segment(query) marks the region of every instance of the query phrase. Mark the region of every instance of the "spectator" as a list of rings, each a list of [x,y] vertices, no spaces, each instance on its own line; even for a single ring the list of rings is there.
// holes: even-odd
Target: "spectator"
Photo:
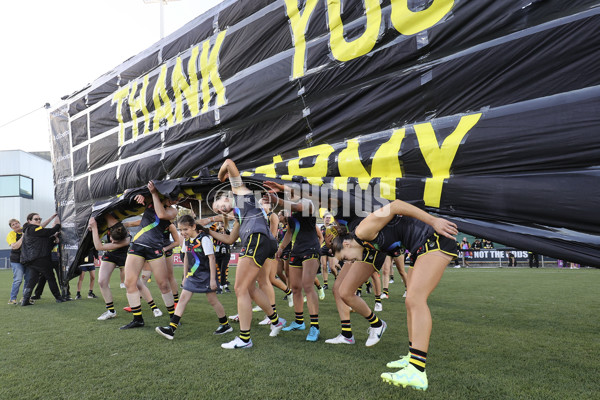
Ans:
[[[56,302],[63,302],[52,268],[51,251],[53,246],[49,239],[60,230],[60,221],[57,215],[55,214],[43,223],[38,213],[32,213],[27,216],[27,221],[23,228],[23,232],[24,236],[21,248],[21,256],[20,261],[25,267],[27,277],[26,279],[27,283],[23,292],[22,306],[27,306],[32,304],[30,301],[32,291],[38,280],[40,274],[44,275],[52,292],[56,299]],[[55,224],[53,228],[49,229],[45,228],[54,218]]]
[[[469,266],[471,265],[467,262],[467,258],[471,258],[471,252],[467,250],[470,250],[470,245],[468,242],[466,237],[463,237],[460,247],[461,247],[461,251],[464,268]]]
[[[458,255],[455,259],[454,257],[454,268],[461,268],[461,266],[459,262],[459,258],[461,258],[462,254],[461,245],[462,244],[457,241],[456,244],[456,250]],[[404,261],[408,261],[409,258],[407,257],[408,258]]]
[[[511,267],[516,267],[517,265],[516,257],[512,250],[509,250],[507,255],[508,257],[508,266]]]
[[[218,286],[216,292],[218,294],[225,292],[230,293],[228,277],[229,265],[231,254],[230,245],[227,244],[216,239],[213,239],[215,250],[215,255],[216,261]],[[221,222],[213,224],[210,228],[212,230],[226,235],[230,234],[229,230],[225,228],[224,224]]]
[[[476,239],[472,245],[472,247],[474,250],[478,250],[482,249],[482,244],[480,240],[478,239]]]
[[[484,238],[482,244],[484,249],[493,249],[494,247],[493,243],[489,240]]]
[[[52,268],[56,275],[57,280],[60,280],[60,270],[59,261],[58,244],[59,240],[58,237],[59,233],[57,233],[49,238],[52,249],[51,254]],[[46,278],[44,275],[38,274],[39,278],[38,282],[33,292],[34,294],[31,298],[31,300],[38,300],[40,299],[46,284]]]
[[[17,219],[9,219],[9,225],[12,230],[7,236],[6,240],[11,249],[10,257],[10,261],[13,273],[13,281],[9,300],[8,304],[15,305],[17,304],[17,296],[24,277],[24,268],[20,261],[20,256],[23,237],[23,232],[20,223]],[[26,283],[22,286],[26,287]]]
[[[531,252],[528,251],[528,257],[529,267],[532,268],[534,267],[539,268],[539,258],[538,254]]]

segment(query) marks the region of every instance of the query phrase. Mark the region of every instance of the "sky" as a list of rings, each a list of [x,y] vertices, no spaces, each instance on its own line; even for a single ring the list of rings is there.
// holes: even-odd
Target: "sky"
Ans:
[[[3,2],[0,8],[0,78],[0,150],[50,151],[50,144],[47,111],[43,104],[50,103],[52,109],[62,103],[61,97],[77,91],[120,64],[160,40],[160,7],[159,3],[147,4],[142,0],[18,0]],[[164,16],[164,33],[165,37],[224,0],[170,0],[163,8]]]

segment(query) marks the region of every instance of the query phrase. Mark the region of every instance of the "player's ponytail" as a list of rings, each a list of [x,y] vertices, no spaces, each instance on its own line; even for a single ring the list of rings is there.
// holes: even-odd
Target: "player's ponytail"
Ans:
[[[196,223],[195,227],[197,232],[201,232],[207,235],[209,235],[209,229],[197,223]]]

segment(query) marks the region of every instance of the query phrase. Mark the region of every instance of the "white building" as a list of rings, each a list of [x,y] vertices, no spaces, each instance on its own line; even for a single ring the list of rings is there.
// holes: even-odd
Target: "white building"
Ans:
[[[38,155],[19,150],[0,151],[0,268],[9,267],[8,261],[3,259],[9,255],[9,247],[5,239],[10,230],[8,222],[11,218],[17,218],[23,225],[29,213],[36,212],[45,220],[55,213],[54,187],[52,167],[48,153]]]

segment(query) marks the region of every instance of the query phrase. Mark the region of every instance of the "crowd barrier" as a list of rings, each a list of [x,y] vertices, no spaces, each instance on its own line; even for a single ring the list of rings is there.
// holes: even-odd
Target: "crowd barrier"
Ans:
[[[476,264],[480,263],[490,265],[497,265],[501,267],[509,267],[509,255],[511,252],[514,256],[517,266],[529,266],[529,261],[528,252],[512,248],[493,248],[491,249],[477,249],[461,250],[459,256],[459,262],[462,262],[464,253],[467,262]],[[546,256],[538,255],[539,266],[543,267],[547,264],[556,264],[556,259]]]

